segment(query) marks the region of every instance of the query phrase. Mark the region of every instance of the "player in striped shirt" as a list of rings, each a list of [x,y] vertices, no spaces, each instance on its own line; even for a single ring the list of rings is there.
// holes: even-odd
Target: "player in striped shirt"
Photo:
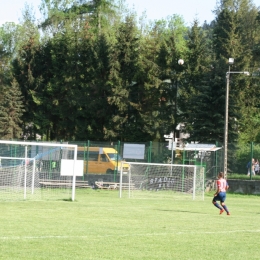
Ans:
[[[226,191],[227,191],[229,187],[227,182],[224,178],[224,174],[223,172],[219,172],[218,176],[218,180],[216,181],[217,189],[216,194],[215,192],[214,197],[212,201],[212,202],[216,208],[220,209],[220,214],[222,214],[225,210],[228,216],[229,214],[230,216],[230,212],[229,212],[227,207],[224,202],[225,202],[226,196]],[[220,201],[221,206],[216,202],[219,201]]]

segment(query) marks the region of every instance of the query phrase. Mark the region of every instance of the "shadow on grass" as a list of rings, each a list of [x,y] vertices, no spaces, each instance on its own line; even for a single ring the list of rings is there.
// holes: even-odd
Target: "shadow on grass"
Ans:
[[[62,201],[64,201],[73,202],[72,198],[68,198],[70,199],[62,199]]]
[[[174,212],[187,213],[202,214],[204,213],[200,211],[199,212],[193,211],[178,210],[176,210],[172,209],[174,210],[164,209],[156,209],[157,211],[170,212]],[[208,214],[206,212],[203,214]]]

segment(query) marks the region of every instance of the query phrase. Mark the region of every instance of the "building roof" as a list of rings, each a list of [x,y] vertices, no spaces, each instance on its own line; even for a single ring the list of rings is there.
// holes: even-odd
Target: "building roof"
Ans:
[[[180,147],[176,148],[179,150],[192,151],[216,151],[220,149],[222,149],[222,147],[216,147],[216,145],[212,144],[199,144],[201,143],[195,144],[189,144],[189,143],[184,146],[186,147]]]

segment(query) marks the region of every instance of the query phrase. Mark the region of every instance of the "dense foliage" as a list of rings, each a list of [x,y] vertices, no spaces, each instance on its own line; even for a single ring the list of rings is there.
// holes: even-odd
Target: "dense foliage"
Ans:
[[[181,122],[185,127],[181,130],[190,134],[189,140],[208,143],[223,142],[223,135],[225,104],[226,73],[229,69],[228,59],[233,56],[235,63],[230,67],[231,71],[250,71],[250,77],[240,74],[231,74],[230,81],[229,134],[229,142],[235,143],[260,142],[259,94],[260,42],[260,11],[251,0],[227,0],[217,1],[214,20],[200,26],[196,18],[191,26],[186,26],[184,20],[176,14],[166,19],[146,22],[144,18],[138,22],[135,13],[122,5],[122,1],[110,0],[89,1],[75,0],[42,0],[42,20],[36,23],[29,6],[25,6],[23,21],[19,24],[7,23],[0,27],[0,139],[22,138],[35,139],[38,135],[44,140],[112,140],[130,141],[164,140],[163,135],[171,133]],[[185,60],[183,65],[178,64],[179,59]]]

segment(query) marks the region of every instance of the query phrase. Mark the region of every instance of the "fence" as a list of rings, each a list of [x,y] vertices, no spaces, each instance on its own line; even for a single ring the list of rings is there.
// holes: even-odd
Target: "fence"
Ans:
[[[229,144],[228,149],[228,173],[233,174],[233,173],[240,174],[247,174],[247,163],[252,161],[252,158],[256,159],[254,160],[259,160],[260,156],[260,144],[256,144],[252,142],[247,144],[241,145],[237,145]]]
[[[168,146],[168,142],[156,142],[148,141],[150,142],[135,143],[137,144],[141,144],[145,146],[144,158],[131,160],[132,162],[155,163],[164,163],[166,164],[171,163],[175,164],[196,165],[201,166],[205,168],[205,178],[215,178],[218,171],[222,170],[223,166],[223,148],[216,145],[211,145],[207,144],[203,145],[199,144],[187,145],[184,147],[178,148],[171,150]],[[111,178],[118,182],[119,174],[116,169],[120,164],[120,160],[123,159],[123,153],[124,145],[130,143],[124,142],[106,142],[89,141],[85,142],[70,142],[70,144],[76,144],[80,147],[84,147],[84,153],[81,158],[90,163],[90,155],[89,151],[92,151],[94,147],[111,148],[118,152],[119,156],[117,159],[116,166],[113,172],[114,173],[110,172],[111,176],[109,177],[107,174],[99,177],[104,181],[111,181]],[[95,180],[88,179],[91,184]],[[90,173],[92,172],[85,172],[85,175]]]
[[[222,144],[215,144],[216,149],[210,150],[212,149],[201,150],[200,144],[194,144],[194,149],[190,149],[189,145],[171,150],[168,149],[168,142],[160,142],[150,141],[146,142],[137,142],[145,146],[144,159],[136,159],[130,161],[149,163],[171,163],[176,164],[199,165],[205,167],[205,178],[215,178],[218,172],[223,170],[223,153]],[[240,145],[228,144],[228,174],[233,174],[233,173],[246,175],[247,171],[246,164],[253,159],[260,159],[260,144],[248,143],[249,144]],[[129,142],[108,142],[92,141],[83,141],[79,142],[73,141],[67,143],[72,144],[76,144],[80,147],[83,147],[82,154],[83,154],[81,159],[84,159],[86,167],[88,163],[90,154],[88,152],[91,147],[113,148],[114,150],[118,152],[118,156],[115,161],[116,166],[113,172],[110,172],[110,178],[107,173],[105,177],[100,175],[100,179],[113,178],[115,181],[119,175],[118,173],[119,159],[123,157],[124,144]],[[4,153],[3,155],[0,150],[0,156],[19,157],[19,152],[14,145],[9,151]],[[91,172],[85,171],[85,175],[87,175]],[[51,167],[55,167],[55,163]]]

